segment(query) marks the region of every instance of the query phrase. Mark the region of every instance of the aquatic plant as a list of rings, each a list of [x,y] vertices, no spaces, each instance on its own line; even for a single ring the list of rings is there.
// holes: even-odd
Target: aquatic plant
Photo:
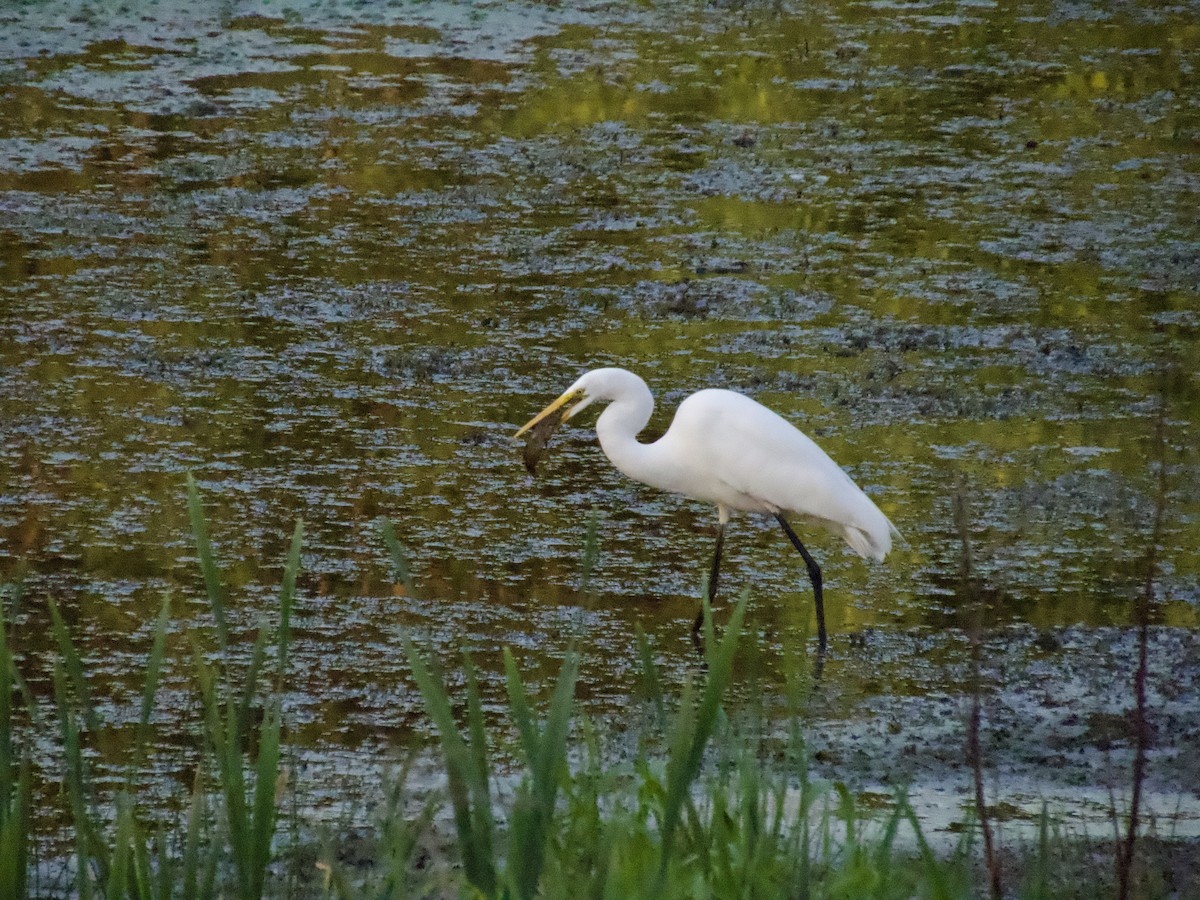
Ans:
[[[882,819],[870,814],[849,788],[812,779],[805,739],[806,678],[798,664],[787,674],[785,730],[764,728],[729,698],[735,665],[757,652],[745,623],[748,598],[743,593],[718,641],[708,603],[703,604],[705,658],[675,693],[665,688],[651,641],[638,631],[644,725],[630,751],[611,752],[612,734],[575,705],[575,687],[584,655],[573,640],[552,683],[534,689],[510,651],[502,654],[508,724],[487,719],[480,696],[480,674],[469,651],[462,654],[464,697],[454,699],[433,657],[407,635],[401,643],[441,750],[447,796],[424,787],[415,803],[403,774],[390,784],[369,835],[355,834],[367,860],[351,867],[339,851],[350,833],[319,838],[310,828],[279,833],[281,798],[290,776],[284,762],[282,692],[286,686],[291,622],[304,528],[297,522],[284,566],[275,617],[264,617],[245,663],[238,664],[230,646],[225,576],[209,542],[199,489],[188,478],[188,507],[217,646],[206,650],[205,633],[192,633],[190,671],[200,708],[194,778],[174,819],[140,787],[153,767],[151,722],[167,662],[173,603],[165,596],[152,630],[125,776],[115,787],[94,776],[90,737],[107,726],[93,695],[88,660],[78,649],[65,616],[52,601],[47,607],[57,654],[51,670],[59,756],[35,760],[26,734],[50,731],[21,675],[10,641],[18,591],[0,591],[0,896],[126,897],[141,900],[288,897],[656,898],[729,897],[964,898],[995,889],[995,859],[980,878],[971,828],[952,851],[934,852],[902,790]],[[1026,849],[1018,897],[1055,897],[1074,871],[1060,861],[1085,858],[1092,845],[1062,831],[1044,810],[1036,844]],[[66,846],[52,859],[37,859],[31,825],[37,767],[46,766],[45,782],[63,785]],[[390,522],[381,532],[397,577],[416,596],[411,564]],[[594,516],[581,555],[580,596],[586,599],[598,552]],[[1159,895],[1128,866],[1117,874],[1147,896]],[[439,829],[443,802],[449,806],[452,838]],[[1094,871],[1089,881],[1099,889],[1109,883]]]
[[[0,897],[9,897],[20,900],[26,896],[29,853],[29,821],[31,790],[31,759],[28,746],[17,756],[13,742],[13,716],[12,699],[20,677],[14,666],[5,623],[7,611],[0,602]]]

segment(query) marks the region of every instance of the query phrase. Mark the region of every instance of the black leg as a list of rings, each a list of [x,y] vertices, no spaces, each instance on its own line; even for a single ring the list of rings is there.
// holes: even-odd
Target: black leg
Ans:
[[[800,553],[805,561],[814,592],[820,653],[824,654],[827,644],[827,639],[823,607],[822,576],[820,567],[804,546],[782,514],[776,514],[776,518],[793,545]]]
[[[726,524],[722,522],[718,525],[717,539],[708,582],[708,600],[710,609],[714,606],[717,594],[721,556],[725,534]],[[693,624],[692,635],[693,643],[698,653],[703,657],[703,649],[701,633],[704,613],[702,605]]]

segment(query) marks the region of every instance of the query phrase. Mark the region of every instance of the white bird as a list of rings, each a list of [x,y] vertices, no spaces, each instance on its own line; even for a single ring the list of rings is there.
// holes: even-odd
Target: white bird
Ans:
[[[745,395],[722,389],[704,389],[683,399],[667,432],[651,444],[636,439],[651,417],[655,401],[643,378],[619,367],[590,370],[516,433],[516,438],[556,414],[566,421],[594,402],[609,403],[595,424],[600,445],[614,466],[632,480],[717,505],[719,521],[716,546],[708,585],[710,604],[715,598],[726,526],[733,510],[773,515],[805,561],[814,592],[820,650],[826,646],[821,570],[784,516],[796,513],[841,535],[860,556],[883,560],[897,531],[880,509],[814,441],[779,415]],[[694,622],[693,640],[697,642],[703,614]]]

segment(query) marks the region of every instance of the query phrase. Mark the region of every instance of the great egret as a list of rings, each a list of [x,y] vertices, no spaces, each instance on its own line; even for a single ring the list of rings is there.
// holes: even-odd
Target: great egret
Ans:
[[[643,378],[620,367],[590,370],[516,433],[516,438],[532,429],[542,443],[558,421],[567,421],[596,401],[609,403],[595,423],[602,450],[618,470],[636,481],[717,505],[719,524],[709,583],[710,604],[715,599],[726,527],[733,510],[772,514],[805,561],[814,592],[820,650],[824,652],[827,643],[820,567],[790,526],[785,514],[796,514],[823,525],[842,536],[859,555],[881,561],[890,550],[892,535],[899,533],[876,505],[815,442],[779,415],[745,395],[722,389],[702,389],[680,403],[668,432],[651,444],[640,443],[636,436],[649,422],[655,400]],[[702,613],[693,625],[693,640],[697,642]]]

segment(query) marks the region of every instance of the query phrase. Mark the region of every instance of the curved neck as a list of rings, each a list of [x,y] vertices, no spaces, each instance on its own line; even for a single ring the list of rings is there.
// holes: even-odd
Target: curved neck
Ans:
[[[654,408],[654,401],[648,387],[642,382],[637,389],[618,400],[611,402],[597,419],[596,430],[602,449],[616,468],[630,478],[652,485],[656,485],[653,446],[640,443],[636,436],[648,423]]]

